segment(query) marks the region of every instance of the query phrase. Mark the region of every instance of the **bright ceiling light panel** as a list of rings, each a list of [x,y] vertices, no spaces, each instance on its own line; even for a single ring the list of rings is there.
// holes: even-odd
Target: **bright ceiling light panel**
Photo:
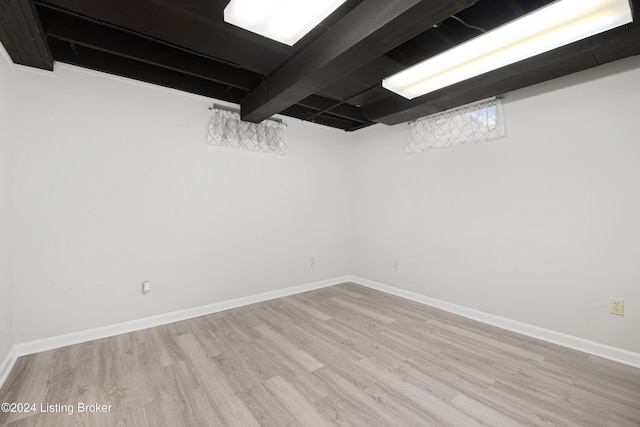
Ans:
[[[559,0],[544,7],[413,66],[382,80],[382,86],[406,98],[411,99],[505,66],[634,21],[629,0]]]
[[[224,10],[224,21],[247,30],[291,46],[309,32],[347,0],[314,0],[310,1],[302,0],[231,0]]]

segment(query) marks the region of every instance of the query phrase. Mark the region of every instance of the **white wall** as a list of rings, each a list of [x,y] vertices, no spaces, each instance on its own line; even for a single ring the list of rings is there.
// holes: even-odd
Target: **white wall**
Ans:
[[[640,221],[640,147],[635,136],[635,112],[640,90],[640,58],[636,57],[508,94],[505,98],[508,137],[497,141],[416,155],[401,153],[409,128],[378,126],[349,134],[288,119],[290,156],[278,157],[215,148],[205,144],[208,99],[59,64],[53,74],[15,68],[13,85],[20,94],[7,109],[7,84],[12,69],[0,60],[0,187],[0,232],[9,230],[9,184],[13,189],[13,257],[0,255],[3,313],[12,307],[13,330],[15,342],[23,342],[352,274],[442,300],[640,353],[640,285]],[[607,306],[609,296],[625,298],[626,317],[609,316]],[[139,290],[142,280],[151,280],[153,291],[143,298]],[[13,183],[9,174],[9,137],[13,143]],[[0,343],[6,349],[12,338],[4,331]],[[1,239],[0,252],[9,252],[9,239]],[[13,134],[6,124],[13,114]],[[318,261],[315,267],[308,266],[311,255]],[[14,293],[7,290],[12,276]]]
[[[346,275],[350,269],[350,148],[348,134],[287,118],[290,154],[284,157],[222,149],[205,144],[211,103],[207,99],[57,63],[55,73],[30,72],[22,68],[15,74],[20,93],[16,111],[14,159],[14,231],[21,237],[14,242],[15,312],[16,341],[21,342],[97,327]],[[140,285],[143,280],[151,280],[152,292],[143,298]],[[310,256],[316,257],[316,267],[309,267]]]
[[[406,125],[370,128],[358,133],[354,155],[352,274],[419,294],[640,353],[640,145],[638,130],[638,100],[640,96],[640,57],[635,57],[511,93],[504,100],[508,136],[496,141],[415,155],[403,155],[403,145],[409,131]],[[625,317],[608,314],[608,297],[625,298]],[[393,260],[399,260],[399,270],[393,270]]]
[[[0,43],[0,368],[13,343],[12,332],[12,322],[11,253],[11,147],[12,88],[13,67],[4,48]]]

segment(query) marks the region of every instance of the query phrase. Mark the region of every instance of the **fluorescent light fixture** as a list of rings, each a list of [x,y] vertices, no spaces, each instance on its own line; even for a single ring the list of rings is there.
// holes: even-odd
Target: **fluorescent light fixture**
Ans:
[[[406,98],[411,99],[505,66],[634,21],[629,0],[559,0],[462,44],[384,79],[382,86]]]
[[[224,21],[247,30],[291,46],[309,32],[347,0],[231,0],[224,10]]]

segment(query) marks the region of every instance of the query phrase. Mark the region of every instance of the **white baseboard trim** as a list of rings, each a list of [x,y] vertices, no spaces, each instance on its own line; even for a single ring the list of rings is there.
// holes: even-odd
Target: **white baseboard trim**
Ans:
[[[15,363],[17,358],[15,351],[15,346],[12,346],[5,357],[0,363],[0,389],[7,378]]]
[[[351,276],[351,282],[403,298],[417,302],[474,320],[524,335],[559,345],[631,366],[640,368],[640,354],[586,339],[528,324],[455,304],[432,298],[409,291],[387,285],[356,276]]]
[[[345,276],[287,288],[169,313],[88,330],[16,344],[9,351],[0,364],[0,388],[4,384],[18,357],[80,343],[176,322],[261,302],[331,286],[347,282],[351,282],[426,305],[507,330],[632,366],[640,368],[640,354],[551,330],[516,321],[397,288],[356,276]]]
[[[14,358],[21,356],[50,350],[66,346],[127,333],[189,319],[282,297],[322,288],[350,281],[350,276],[344,276],[335,278],[287,288],[230,300],[159,315],[107,326],[21,343],[15,345]]]

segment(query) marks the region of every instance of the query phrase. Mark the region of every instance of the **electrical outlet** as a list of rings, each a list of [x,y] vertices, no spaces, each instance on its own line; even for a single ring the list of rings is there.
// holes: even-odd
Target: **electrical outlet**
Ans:
[[[313,266],[311,267],[315,266],[316,261],[315,258],[316,257],[311,257],[309,262],[310,266]]]
[[[393,268],[396,270],[399,270],[399,264],[398,260],[394,260],[393,264]]]
[[[610,298],[610,313],[622,316],[624,315],[624,300],[619,298]]]

